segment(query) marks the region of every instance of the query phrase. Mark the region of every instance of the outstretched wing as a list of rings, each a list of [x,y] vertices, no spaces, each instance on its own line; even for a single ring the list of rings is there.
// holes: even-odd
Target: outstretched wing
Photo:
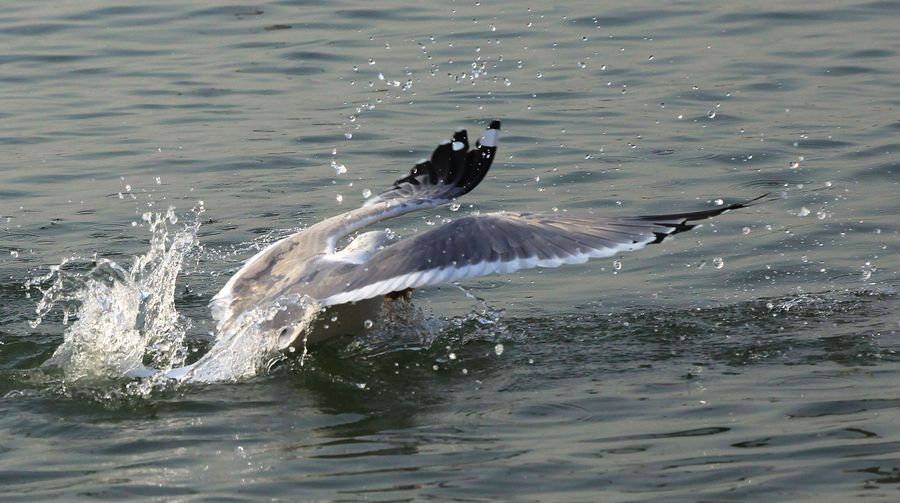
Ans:
[[[367,262],[336,276],[332,284],[332,294],[324,296],[324,306],[357,301],[405,289],[449,282],[496,273],[509,273],[522,269],[582,263],[592,258],[610,257],[620,252],[640,249],[649,244],[659,243],[669,236],[696,227],[693,222],[715,216],[727,211],[749,206],[756,199],[715,209],[688,213],[620,218],[575,217],[555,214],[497,213],[465,217],[390,245],[372,256]]]
[[[430,159],[416,164],[409,175],[396,181],[392,188],[366,202],[363,207],[332,217],[274,243],[247,261],[210,302],[211,312],[219,327],[254,306],[283,294],[289,288],[310,282],[309,276],[317,272],[308,270],[310,261],[318,255],[333,253],[337,242],[345,236],[379,221],[395,217],[410,212],[446,204],[472,190],[484,177],[490,168],[497,149],[500,121],[492,121],[478,142],[475,149],[470,150],[466,130],[458,130],[450,140],[438,146]]]
[[[363,207],[325,220],[308,229],[325,237],[327,253],[333,252],[337,241],[344,236],[378,222],[414,211],[446,204],[474,189],[486,175],[494,159],[499,138],[500,121],[492,121],[478,142],[476,148],[468,151],[467,131],[461,129],[455,133],[452,140],[440,144],[435,150],[430,160],[420,161],[411,171],[409,175],[396,181],[392,188],[367,201]]]

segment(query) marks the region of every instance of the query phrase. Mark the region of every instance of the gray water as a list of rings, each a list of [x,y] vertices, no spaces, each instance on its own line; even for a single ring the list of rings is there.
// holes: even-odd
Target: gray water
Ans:
[[[631,2],[624,6],[572,1],[554,7],[516,2],[444,2],[423,6],[400,2],[268,2],[216,5],[206,2],[19,2],[5,2],[0,20],[0,425],[0,497],[5,501],[102,499],[187,500],[318,500],[749,501],[897,500],[900,482],[898,253],[900,82],[900,5],[893,2]],[[367,352],[341,346],[314,351],[303,365],[284,361],[250,378],[218,384],[147,388],[124,379],[73,381],[42,366],[77,324],[78,301],[60,299],[33,329],[39,302],[52,279],[26,287],[66,260],[60,293],[75,296],[105,260],[127,269],[159,236],[142,217],[174,211],[166,226],[169,238],[195,224],[198,243],[180,263],[173,301],[189,361],[209,347],[213,325],[205,305],[238,266],[268,242],[361,203],[365,190],[381,191],[459,126],[477,132],[491,119],[503,119],[504,137],[492,172],[456,214],[445,208],[391,223],[402,234],[466,212],[505,209],[630,215],[702,209],[771,192],[761,204],[719,218],[660,246],[588,264],[467,281],[462,285],[475,299],[452,286],[416,292],[416,304],[441,327],[431,346],[414,351]],[[96,332],[97,340],[118,341],[123,334]]]

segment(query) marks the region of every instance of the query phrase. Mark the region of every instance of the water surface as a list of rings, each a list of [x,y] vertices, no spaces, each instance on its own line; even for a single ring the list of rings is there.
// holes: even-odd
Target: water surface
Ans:
[[[89,1],[69,4],[9,2],[0,21],[2,106],[0,124],[0,492],[4,501],[141,498],[152,500],[310,500],[493,499],[595,501],[895,500],[900,478],[898,315],[898,147],[899,8],[892,2],[631,3],[625,8],[576,1],[553,7],[500,1],[418,5],[396,2],[261,2],[237,5]],[[661,246],[588,265],[486,278],[463,284],[481,303],[452,286],[417,293],[416,302],[441,327],[429,349],[372,354],[341,347],[312,352],[305,364],[286,363],[239,382],[148,390],[127,381],[72,382],[41,367],[71,328],[61,303],[32,328],[41,291],[24,285],[67,259],[74,278],[106,259],[126,269],[149,251],[153,233],[142,216],[173,210],[170,238],[196,221],[198,245],[184,257],[173,296],[190,360],[207,349],[213,325],[205,305],[237,267],[265,244],[362,202],[364,190],[381,191],[459,126],[476,132],[494,118],[504,120],[504,138],[491,174],[455,214],[446,208],[391,224],[402,234],[472,211],[507,209],[629,215],[701,209],[770,192],[767,202],[723,217]]]

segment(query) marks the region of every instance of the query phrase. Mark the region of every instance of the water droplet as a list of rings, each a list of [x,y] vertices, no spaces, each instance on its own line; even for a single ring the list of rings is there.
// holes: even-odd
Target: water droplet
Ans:
[[[799,162],[795,161],[791,161],[789,164],[789,168],[794,169],[800,168],[798,167],[800,166]]]
[[[362,195],[364,198],[368,198],[372,196],[372,192],[371,190],[367,188],[362,191]]]
[[[720,206],[724,204],[724,201],[721,199],[717,199],[713,202],[718,206]]]
[[[716,117],[716,112],[714,111],[709,111],[708,110],[707,117],[711,119]]]
[[[801,209],[797,212],[798,216],[803,217],[807,216],[811,213],[809,209],[805,207],[801,207]]]
[[[338,203],[342,203],[343,200],[343,196],[341,194],[337,194],[336,196],[336,200]]]
[[[751,229],[748,227],[743,227],[742,230],[742,234],[747,235],[751,232]]]
[[[467,375],[468,374],[468,370],[464,368],[461,371],[463,375]]]
[[[580,61],[578,64],[578,67],[583,69],[586,68],[586,63],[584,61]]]
[[[724,266],[724,259],[720,257],[717,257],[713,259],[713,265],[718,269],[722,269]]]
[[[451,212],[452,211],[455,212],[459,210],[461,206],[459,203],[455,202],[452,202],[449,208]]]
[[[352,139],[352,135],[353,136],[351,132],[345,132],[344,135],[347,140]]]
[[[539,79],[543,77],[543,76],[542,72],[537,72],[536,75],[537,78]]]
[[[369,329],[372,328],[373,324],[374,324],[372,320],[366,319],[363,324],[363,325],[365,329]]]
[[[15,250],[10,250],[10,254],[13,258],[17,258],[19,256],[19,252]]]
[[[616,260],[614,261],[613,262],[613,267],[616,271],[621,270],[622,266],[622,264],[620,261]]]
[[[131,192],[132,188],[130,184],[126,184],[125,187],[126,192]]]
[[[454,353],[452,352],[448,354],[448,358],[451,360],[455,360],[457,359],[457,355]]]
[[[498,356],[502,355],[504,351],[504,345],[501,343],[497,343],[494,348],[494,353]]]
[[[652,61],[654,58],[653,54],[652,56],[651,54],[648,58],[648,60]]]
[[[874,272],[877,270],[870,262],[865,262],[861,269],[862,269],[861,276],[864,281],[869,280]]]

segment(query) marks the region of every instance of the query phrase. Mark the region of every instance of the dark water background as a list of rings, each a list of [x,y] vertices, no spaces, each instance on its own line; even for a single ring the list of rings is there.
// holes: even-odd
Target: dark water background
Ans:
[[[624,6],[573,1],[553,6],[515,2],[268,2],[217,5],[206,2],[19,2],[6,2],[0,22],[0,496],[5,501],[101,499],[218,500],[413,500],[674,501],[895,500],[900,497],[898,247],[900,10],[897,2],[631,2]],[[250,381],[166,390],[143,397],[129,396],[125,383],[85,386],[49,379],[36,370],[61,342],[66,327],[59,309],[31,329],[38,292],[23,285],[67,257],[105,257],[124,264],[147,250],[149,235],[140,215],[174,206],[184,221],[202,199],[201,245],[180,277],[176,306],[191,323],[189,343],[202,352],[212,328],[205,304],[258,246],[362,202],[363,190],[379,191],[458,126],[478,130],[493,117],[505,121],[501,152],[491,174],[460,210],[591,211],[628,215],[699,209],[771,192],[771,201],[734,213],[654,249],[590,264],[465,282],[490,307],[488,325],[476,321],[483,306],[452,287],[417,293],[418,304],[448,325],[431,349],[365,358],[335,350],[316,353],[305,367],[285,365]],[[443,209],[402,221],[403,233],[452,214]]]

